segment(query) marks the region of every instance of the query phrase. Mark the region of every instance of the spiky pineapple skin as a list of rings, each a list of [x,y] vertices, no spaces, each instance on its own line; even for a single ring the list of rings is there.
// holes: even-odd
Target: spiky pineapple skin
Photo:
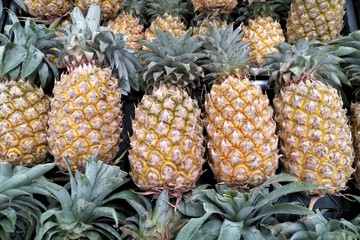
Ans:
[[[307,193],[311,195],[316,194],[331,194],[344,190],[353,170],[352,166],[354,158],[354,153],[350,128],[348,122],[342,100],[335,89],[316,80],[309,79],[296,84],[292,83],[281,90],[274,98],[275,119],[278,125],[281,148],[283,159],[284,171],[298,177],[300,181],[309,182],[321,186],[326,187],[326,190],[315,190]]]
[[[315,39],[323,42],[327,42],[334,39],[339,36],[343,26],[343,17],[345,13],[345,0],[333,0],[327,1],[323,0],[315,1],[309,1],[296,0],[292,1],[288,19],[286,26],[287,32],[287,41],[290,43],[294,43],[301,38]]]
[[[244,40],[252,42],[250,56],[255,58],[256,64],[259,65],[263,62],[266,54],[278,52],[274,47],[275,45],[280,43],[285,42],[285,37],[281,27],[280,23],[274,20],[270,17],[261,18],[263,17],[258,17],[254,19],[249,19],[248,24],[243,27],[244,36],[243,38]]]
[[[123,34],[127,35],[128,39],[127,40],[127,47],[138,50],[141,50],[142,47],[143,46],[136,41],[143,40],[144,38],[144,26],[140,24],[140,19],[134,16],[133,14],[129,13],[122,12],[122,13],[118,15],[115,19],[109,21],[107,25],[108,28],[112,31],[117,34]]]
[[[276,129],[276,125],[273,119],[273,110],[269,103],[269,99],[262,91],[259,85],[254,85],[246,78],[239,76],[229,76],[213,86],[209,94],[206,95],[205,106],[205,125],[208,135],[207,140],[207,144],[209,151],[210,164],[215,176],[216,180],[230,185],[243,188],[257,186],[262,183],[275,174],[278,164],[278,138],[275,133]]]
[[[360,104],[359,102],[355,102],[351,104],[351,125],[353,140],[353,144],[355,152],[355,158],[354,162],[355,170],[354,175],[356,188],[360,189]]]
[[[72,0],[65,0],[61,1],[55,0],[24,0],[24,3],[26,7],[29,14],[36,17],[40,17],[55,18],[61,16],[65,14],[72,9],[73,5],[73,4]]]
[[[60,81],[55,82],[53,93],[54,97],[51,100],[51,108],[47,131],[50,150],[54,158],[60,169],[66,171],[66,166],[62,158],[67,157],[73,171],[78,170],[82,171],[86,165],[86,157],[93,156],[107,163],[111,162],[117,154],[119,148],[118,144],[120,140],[122,118],[121,107],[121,94],[118,84],[118,80],[111,75],[111,70],[106,68],[101,68],[88,63],[71,70],[68,74],[62,74]]]
[[[196,11],[210,13],[212,12],[229,13],[235,8],[239,1],[233,0],[192,0],[192,3]]]
[[[156,39],[156,29],[157,29],[170,32],[173,36],[179,37],[186,32],[186,27],[179,16],[173,16],[167,13],[162,16],[158,16],[155,20],[151,22],[151,25],[146,29],[145,34],[145,40],[148,41],[152,41],[155,37]]]
[[[167,84],[163,84],[154,90],[151,95],[145,95],[135,110],[135,118],[132,123],[133,134],[130,139],[131,143],[131,148],[129,155],[131,170],[130,174],[135,183],[143,190],[156,191],[163,189],[169,189],[175,191],[185,192],[193,188],[202,171],[202,166],[204,162],[203,156],[205,150],[203,144],[203,126],[200,117],[200,110],[196,101],[190,98],[186,91],[177,86]]]
[[[50,102],[48,98],[41,89],[28,82],[22,80],[16,81],[11,81],[0,83],[0,162],[8,162],[14,165],[20,165],[31,166],[45,161],[48,150],[46,135],[46,125],[48,118],[48,112],[50,109]]]
[[[193,27],[193,35],[197,36],[201,36],[202,35],[208,31],[211,24],[215,24],[218,28],[224,28],[228,27],[228,25],[226,21],[222,21],[221,19],[204,19],[202,20],[197,22],[196,24],[197,25]]]
[[[122,6],[122,0],[75,0],[74,2],[75,6],[79,7],[83,13],[86,13],[90,6],[90,5],[94,3],[100,6],[102,18],[104,20],[115,18],[117,15]]]

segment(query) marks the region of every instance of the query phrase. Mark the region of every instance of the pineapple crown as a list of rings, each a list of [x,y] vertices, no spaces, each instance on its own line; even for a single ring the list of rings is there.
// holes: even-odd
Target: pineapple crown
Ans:
[[[360,239],[360,233],[357,226],[351,222],[344,219],[331,219],[327,220],[323,215],[324,214],[317,209],[315,214],[311,216],[307,216],[302,218],[296,222],[289,222],[279,223],[275,225],[270,227],[272,234],[280,239],[354,239]]]
[[[197,37],[191,36],[191,30],[189,30],[178,38],[165,31],[157,30],[157,37],[152,42],[146,41],[140,41],[149,50],[141,51],[138,55],[144,65],[140,71],[140,78],[144,90],[151,90],[156,85],[163,83],[168,83],[178,85],[187,89],[195,89],[200,86],[203,74],[203,70],[199,65],[199,61],[205,58],[205,54],[201,51],[202,44]]]
[[[56,166],[54,163],[42,164],[37,165],[31,168],[27,168],[22,166],[17,166],[13,168],[10,163],[4,162],[0,162],[0,196],[1,194],[0,203],[0,239],[12,239],[10,236],[13,232],[22,231],[26,233],[25,239],[31,239],[32,235],[35,231],[39,223],[41,212],[42,210],[46,209],[43,203],[34,198],[33,194],[40,194],[46,196],[50,195],[40,186],[35,181],[40,178],[44,181],[48,181],[42,176]]]
[[[326,84],[329,84],[340,91],[343,84],[350,85],[347,76],[342,71],[340,64],[345,61],[340,57],[348,53],[350,49],[339,46],[331,46],[315,41],[310,42],[305,39],[301,39],[293,45],[286,43],[282,43],[275,46],[278,52],[267,55],[266,60],[263,64],[263,68],[260,72],[260,74],[271,73],[268,83],[275,82],[274,90],[277,92],[284,86],[290,85],[292,83],[297,83],[301,81],[312,80],[318,80]]]
[[[208,70],[204,80],[210,84],[217,80],[221,80],[224,76],[233,75],[247,75],[253,72],[251,70],[247,64],[251,59],[249,56],[251,42],[242,41],[243,34],[240,28],[234,29],[233,24],[231,24],[225,29],[221,29],[216,26],[216,24],[211,24],[208,32],[201,36],[204,46],[204,51],[208,56],[202,66],[204,69]]]
[[[2,44],[0,47],[0,77],[3,79],[19,80],[20,78],[41,86],[44,87],[51,81],[59,78],[59,74],[55,65],[47,59],[46,54],[50,54],[57,55],[57,51],[53,50],[59,47],[53,40],[56,36],[55,32],[46,28],[46,26],[38,24],[28,19],[25,22],[23,26],[13,12],[9,11],[8,13],[11,20],[12,24],[5,26],[4,33],[0,33],[0,41]]]
[[[151,21],[159,16],[164,16],[162,15],[168,14],[172,16],[179,16],[186,23],[186,19],[190,19],[190,17],[193,13],[192,9],[192,5],[189,1],[185,0],[145,0],[146,2],[146,13],[150,20]]]
[[[185,224],[185,220],[180,212],[176,210],[170,202],[168,190],[163,190],[157,198],[154,206],[146,197],[141,194],[136,193],[130,190],[126,190],[120,193],[122,195],[123,199],[127,201],[129,205],[133,207],[137,214],[126,219],[126,223],[120,229],[126,234],[130,236],[134,239],[173,239],[176,234],[181,228]]]
[[[249,239],[245,236],[251,236],[251,239],[269,239],[270,233],[259,230],[258,226],[267,225],[267,221],[273,216],[277,214],[308,215],[313,215],[312,211],[306,208],[293,203],[278,203],[279,198],[287,194],[298,193],[304,191],[325,188],[308,183],[298,183],[296,177],[283,173],[274,176],[261,185],[248,191],[233,189],[223,185],[217,184],[214,189],[205,189],[201,186],[194,190],[189,200],[184,202],[179,209],[185,215],[189,212],[192,218],[187,223],[180,231],[177,236],[176,240],[216,239]],[[269,194],[268,191],[270,187],[274,188]]]
[[[123,12],[137,16],[142,24],[146,25],[146,20],[144,15],[145,9],[145,0],[125,0],[122,4],[122,12]]]
[[[126,95],[133,89],[137,91],[139,90],[136,71],[140,64],[137,58],[125,48],[126,40],[124,35],[119,34],[115,34],[109,29],[100,26],[101,20],[101,13],[100,8],[97,4],[92,4],[89,9],[85,18],[80,9],[75,7],[71,13],[71,18],[72,24],[61,29],[63,33],[56,38],[63,46],[60,51],[59,57],[68,67],[70,71],[73,68],[85,63],[95,62],[102,67],[107,67],[112,69],[113,73],[119,80],[119,86],[122,90],[122,93]]]
[[[260,0],[245,0],[241,2],[235,11],[237,11],[239,17],[234,21],[237,23],[244,23],[246,24],[249,19],[254,19],[259,16],[263,18],[266,17],[271,17],[276,20],[285,19],[290,9],[291,0],[266,0],[268,1]]]
[[[360,101],[360,61],[359,63],[360,55],[360,29],[345,36],[342,36],[334,40],[329,42],[328,44],[335,47],[340,47],[347,50],[347,51],[342,58],[345,62],[342,64],[343,70],[348,77],[351,84],[354,90],[353,94],[355,101]]]
[[[51,239],[122,239],[119,233],[110,225],[108,225],[109,221],[115,222],[115,226],[119,226],[119,221],[123,222],[125,221],[108,202],[113,200],[117,200],[116,194],[110,195],[110,194],[128,181],[127,173],[123,171],[117,166],[105,164],[104,162],[100,161],[93,157],[88,157],[86,161],[86,168],[84,173],[77,171],[75,175],[71,172],[71,168],[67,160],[64,159],[69,171],[70,182],[65,187],[52,182],[41,180],[36,181],[53,197],[50,200],[53,207],[49,209],[41,215],[41,226],[34,240]]]

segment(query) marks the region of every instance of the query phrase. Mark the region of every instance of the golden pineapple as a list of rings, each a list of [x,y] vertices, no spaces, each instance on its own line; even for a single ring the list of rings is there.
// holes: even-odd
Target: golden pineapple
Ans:
[[[55,78],[58,78],[58,73],[54,65],[46,62],[44,53],[39,50],[46,52],[52,47],[48,45],[56,35],[48,30],[44,25],[38,25],[28,20],[25,23],[24,28],[19,25],[14,14],[12,17],[14,24],[6,26],[19,38],[14,38],[12,43],[10,36],[0,34],[1,38],[4,42],[2,55],[0,59],[0,75],[2,80],[0,82],[0,162],[8,162],[14,165],[33,165],[45,161],[48,151],[48,146],[46,136],[46,125],[50,108],[50,101],[39,86],[44,87]],[[20,58],[14,58],[14,53],[22,57]]]
[[[242,188],[258,186],[274,175],[278,165],[278,138],[275,133],[276,125],[273,119],[273,110],[266,95],[262,91],[259,85],[252,84],[246,76],[249,71],[246,66],[250,49],[250,43],[241,41],[242,35],[239,28],[234,30],[232,25],[227,28],[220,30],[215,26],[211,27],[206,37],[210,37],[211,43],[205,45],[205,48],[210,55],[210,61],[203,67],[209,70],[209,75],[204,79],[213,83],[210,91],[205,97],[205,125],[207,133],[207,144],[209,151],[210,165],[218,182]]]
[[[275,45],[280,43],[285,42],[285,37],[282,29],[280,23],[276,20],[275,13],[277,8],[283,6],[275,2],[269,1],[265,2],[257,1],[250,1],[248,7],[251,17],[248,21],[246,25],[243,26],[244,40],[252,42],[250,56],[255,59],[254,63],[259,67],[264,60],[264,57],[266,54],[273,53],[277,51],[274,47]]]
[[[235,0],[209,0],[191,0],[192,3],[196,11],[207,13],[229,13],[235,8],[239,1]]]
[[[277,51],[274,46],[285,41],[285,39],[280,23],[276,21],[271,17],[257,17],[257,18],[249,20],[247,25],[243,27],[244,36],[244,40],[252,42],[250,56],[255,58],[255,62],[259,67],[264,60],[265,54],[273,53]]]
[[[200,36],[206,33],[209,29],[211,25],[211,24],[215,24],[218,28],[224,28],[228,27],[228,25],[226,21],[221,19],[219,16],[209,16],[211,17],[207,17],[200,19],[199,18],[196,22],[196,24],[193,28],[193,35],[198,36]]]
[[[327,42],[334,39],[339,36],[344,24],[343,23],[343,19],[345,12],[345,8],[346,0],[332,0],[328,1],[322,0],[318,1],[314,1],[292,0],[291,7],[286,26],[286,30],[287,42],[293,43],[301,38],[314,39],[324,42]]]
[[[196,101],[190,97],[186,90],[194,88],[198,86],[202,70],[195,61],[205,57],[199,50],[201,46],[195,37],[190,37],[191,33],[188,31],[178,39],[167,32],[159,32],[153,44],[143,43],[149,49],[140,55],[140,59],[143,60],[144,69],[141,74],[146,90],[150,91],[153,87],[152,93],[144,96],[135,111],[135,117],[132,123],[133,134],[130,138],[131,148],[129,155],[132,179],[141,189],[151,191],[158,191],[162,189],[168,189],[175,192],[184,192],[193,188],[202,171],[202,166],[204,162],[203,129],[202,121],[200,117],[201,111]],[[172,46],[177,46],[176,53],[173,57],[179,59],[174,62],[167,54],[176,50]],[[151,62],[156,58],[159,62]]]
[[[66,27],[64,34],[57,37],[64,45],[60,52],[60,57],[68,67],[68,72],[62,75],[60,81],[55,82],[49,117],[47,133],[50,150],[56,162],[61,170],[66,171],[66,166],[63,160],[66,157],[70,164],[72,170],[84,170],[87,156],[93,156],[105,162],[111,162],[118,153],[122,121],[121,106],[121,90],[125,92],[130,89],[119,89],[119,81],[129,86],[134,80],[131,71],[135,70],[136,58],[123,49],[125,42],[115,41],[115,36],[111,31],[100,28],[100,9],[98,5],[91,5],[85,19],[80,10],[76,7],[71,14],[73,25]],[[115,61],[119,64],[111,70],[107,67],[115,65]],[[75,35],[79,41],[73,41]],[[102,53],[107,58],[100,58]],[[113,74],[121,77],[120,81]],[[94,37],[93,31],[98,32]],[[115,44],[106,45],[110,42]]]
[[[74,0],[74,5],[80,9],[83,13],[86,13],[91,5],[92,4],[96,4],[100,6],[103,20],[111,19],[116,17],[118,13],[122,6],[122,0]]]
[[[358,101],[351,104],[351,122],[353,137],[353,144],[355,152],[355,170],[354,175],[356,182],[356,186],[359,190],[360,188],[360,101],[359,103]]]
[[[156,30],[168,31],[174,36],[178,37],[186,32],[187,28],[185,24],[182,19],[185,15],[190,13],[188,1],[184,0],[160,0],[162,1],[154,0],[147,0],[146,5],[147,13],[150,17],[151,22],[150,26],[146,29],[145,34],[145,40],[150,41],[156,38]]]
[[[45,17],[49,19],[53,19],[61,16],[66,14],[68,12],[73,8],[73,0],[65,0],[61,1],[55,0],[22,0],[24,3],[26,7],[27,12],[31,15],[35,17]]]
[[[285,43],[276,48],[282,53],[269,55],[269,64],[275,68],[269,68],[273,73],[270,79],[276,81],[276,93],[273,103],[275,111],[275,119],[278,125],[281,148],[283,159],[284,171],[297,177],[301,181],[308,182],[327,188],[324,190],[311,191],[307,194],[333,194],[344,189],[353,171],[354,152],[352,144],[352,138],[345,109],[343,109],[343,102],[337,90],[327,83],[335,80],[347,78],[342,74],[339,64],[339,58],[332,55],[322,46],[315,47],[308,44],[307,40],[302,39],[293,46]]]
[[[144,39],[144,26],[142,25],[140,16],[143,11],[145,6],[143,0],[129,0],[124,3],[123,11],[115,18],[111,20],[107,23],[107,27],[115,33],[118,34],[123,34],[127,35],[127,47],[138,50],[141,50],[142,46],[137,41]]]

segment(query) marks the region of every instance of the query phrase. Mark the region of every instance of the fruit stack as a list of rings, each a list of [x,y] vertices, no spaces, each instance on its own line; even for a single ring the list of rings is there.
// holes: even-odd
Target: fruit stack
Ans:
[[[62,1],[16,0],[0,2],[0,35],[0,239],[179,239],[360,239],[360,214],[355,211],[360,205],[360,31],[356,28],[359,16],[357,3],[343,0],[319,1],[281,0],[210,0],[66,0]]]

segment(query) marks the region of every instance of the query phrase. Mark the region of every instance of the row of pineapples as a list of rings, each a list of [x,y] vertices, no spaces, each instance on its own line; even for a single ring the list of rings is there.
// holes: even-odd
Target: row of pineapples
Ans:
[[[350,130],[342,99],[336,89],[341,89],[341,83],[347,83],[347,78],[338,64],[344,60],[335,55],[350,54],[355,48],[309,42],[301,38],[295,45],[284,43],[276,46],[278,53],[269,54],[262,70],[269,73],[271,81],[275,81],[276,96],[273,101],[275,114],[268,98],[257,85],[251,83],[248,78],[251,73],[250,63],[251,42],[244,41],[241,28],[234,29],[232,24],[223,28],[213,24],[208,31],[199,36],[193,36],[190,30],[177,37],[168,32],[156,31],[157,36],[151,41],[141,42],[145,50],[137,52],[128,51],[124,35],[115,34],[106,27],[101,26],[101,12],[94,4],[85,18],[78,7],[70,13],[72,24],[54,31],[27,19],[24,25],[10,12],[13,24],[6,28],[6,34],[2,36],[2,55],[0,72],[3,80],[1,87],[1,130],[0,135],[1,159],[16,165],[32,165],[45,161],[48,149],[61,170],[65,170],[64,157],[68,159],[72,170],[84,170],[86,156],[95,156],[106,162],[112,162],[118,153],[122,121],[121,104],[121,95],[142,88],[146,93],[136,108],[132,125],[133,131],[129,156],[133,181],[143,190],[153,190],[170,189],[176,192],[185,192],[192,189],[202,172],[204,161],[204,141],[207,146],[210,165],[218,182],[245,188],[259,185],[275,174],[279,161],[278,144],[279,137],[284,170],[307,182],[326,187],[323,191],[309,192],[313,194],[335,193],[344,189],[353,172],[354,152]],[[206,92],[203,112],[195,100],[190,97],[191,91],[206,87]],[[60,77],[57,68],[46,58],[46,54],[54,54],[67,69]],[[37,85],[46,86],[51,80],[55,82],[53,96],[49,99]],[[207,134],[204,140],[203,127]]]
[[[192,190],[203,169],[206,142],[210,165],[218,182],[239,188],[256,188],[249,193],[223,189],[195,191],[194,196],[204,203],[204,209],[199,208],[192,216],[197,218],[185,225],[167,204],[164,190],[160,195],[159,207],[155,208],[153,222],[146,222],[147,217],[128,220],[139,226],[123,227],[122,231],[131,235],[136,239],[171,239],[170,228],[181,229],[178,239],[198,238],[205,232],[221,239],[241,239],[257,231],[254,224],[276,213],[286,213],[288,205],[269,207],[280,195],[303,190],[310,194],[335,193],[344,189],[353,171],[354,154],[352,136],[339,91],[349,76],[355,87],[358,81],[358,66],[356,61],[359,37],[357,33],[331,41],[329,45],[301,40],[292,45],[285,43],[275,46],[278,52],[266,56],[262,72],[268,72],[275,85],[276,95],[272,105],[259,86],[249,82],[251,42],[245,42],[240,27],[211,25],[198,37],[187,31],[177,37],[168,32],[156,31],[153,40],[141,42],[145,50],[133,53],[126,48],[125,38],[100,25],[101,16],[99,7],[92,4],[85,18],[78,7],[70,13],[72,24],[62,29],[57,29],[61,34],[28,20],[23,24],[10,12],[12,23],[1,36],[1,63],[0,72],[2,79],[0,97],[0,158],[14,165],[33,165],[45,161],[48,148],[60,169],[76,171],[76,180],[71,176],[72,196],[67,197],[66,190],[47,182],[37,181],[59,200],[61,206],[46,212],[41,217],[42,227],[38,234],[39,239],[56,235],[58,239],[74,239],[81,238],[99,239],[114,231],[98,222],[96,230],[84,222],[107,216],[117,220],[117,213],[110,208],[94,208],[111,200],[126,198],[141,216],[148,210],[146,200],[129,192],[118,194],[104,201],[109,192],[104,186],[92,187],[102,181],[91,177],[100,167],[94,165],[85,169],[87,156],[93,156],[110,163],[117,154],[122,122],[121,95],[142,88],[146,93],[136,108],[129,156],[132,180],[142,189],[151,192],[166,189],[174,195]],[[295,179],[320,186],[292,185],[262,196],[262,184],[272,185],[280,157],[285,171],[295,176],[277,181],[291,181]],[[192,90],[203,90],[207,91],[203,110],[190,95]],[[47,53],[57,55],[58,62],[67,66],[67,71],[60,76],[54,64],[46,58]],[[164,235],[141,235],[146,224],[161,226]],[[54,81],[55,85],[50,100],[38,86],[45,86]],[[305,214],[304,209],[291,208],[291,213]],[[220,214],[225,221],[208,218],[213,214]],[[90,175],[88,183],[78,169]],[[164,208],[169,208],[163,218],[159,218]],[[78,220],[79,212],[84,212],[83,221]],[[281,158],[278,152],[278,138],[281,146]],[[234,204],[235,211],[228,207],[229,203]],[[244,228],[243,232],[228,230]],[[92,205],[83,202],[99,201]],[[344,63],[345,68],[340,68],[339,63]],[[351,126],[358,126],[356,119]],[[91,208],[90,214],[83,208]],[[203,127],[207,132],[204,140]],[[41,190],[30,192],[40,194]],[[216,212],[219,207],[225,211]],[[77,185],[80,180],[85,183]]]

